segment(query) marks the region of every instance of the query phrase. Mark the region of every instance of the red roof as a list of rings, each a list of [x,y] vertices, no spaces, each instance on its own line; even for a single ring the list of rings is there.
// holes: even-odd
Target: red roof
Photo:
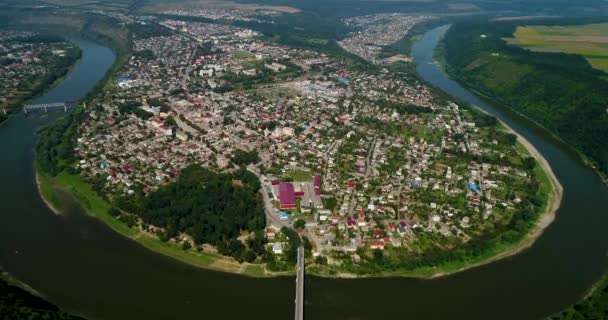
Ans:
[[[295,209],[296,205],[296,196],[293,184],[283,182],[279,184],[279,189],[280,209]]]
[[[372,240],[370,243],[370,247],[373,248],[384,248],[384,241],[382,240]]]
[[[314,178],[314,191],[315,195],[320,195],[320,187],[321,179],[320,175],[316,175]]]

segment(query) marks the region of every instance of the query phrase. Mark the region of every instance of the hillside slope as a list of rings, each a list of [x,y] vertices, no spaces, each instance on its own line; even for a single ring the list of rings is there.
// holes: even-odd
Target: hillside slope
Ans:
[[[482,21],[455,24],[446,34],[443,43],[447,71],[455,78],[476,90],[506,104],[540,124],[583,153],[604,174],[608,174],[608,103],[608,87],[607,74],[592,68],[582,56],[559,53],[546,53],[532,52],[509,44],[503,39],[511,37],[518,25],[542,22],[511,22],[501,23]],[[553,21],[554,24],[565,22]]]

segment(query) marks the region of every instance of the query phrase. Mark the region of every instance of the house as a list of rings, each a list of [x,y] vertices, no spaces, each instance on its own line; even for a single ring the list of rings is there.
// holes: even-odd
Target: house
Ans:
[[[203,77],[205,76],[209,77],[213,76],[213,71],[214,73],[213,69],[204,69],[199,71],[199,76]]]
[[[370,249],[374,250],[378,249],[380,250],[384,250],[384,241],[382,240],[374,240],[370,242]]]
[[[181,132],[176,133],[176,138],[177,138],[182,141],[187,141],[188,139],[188,137],[186,133],[179,131]]]
[[[272,245],[272,249],[274,253],[275,254],[282,254],[283,252],[283,247],[282,243],[275,243]]]
[[[171,127],[165,126],[164,125],[160,127],[161,132],[165,135],[167,136],[171,136],[173,132]]]
[[[396,238],[392,237],[391,236],[390,241],[393,247],[401,247],[401,240],[400,240]]]
[[[248,76],[255,76],[257,73],[256,69],[245,69],[247,70],[243,70],[243,75]]]
[[[273,62],[269,64],[265,64],[265,67],[275,72],[277,72],[282,71],[286,69],[286,66],[282,64],[274,62]]]
[[[267,239],[270,240],[274,240],[276,236],[277,232],[278,231],[273,228],[267,228],[266,235]]]

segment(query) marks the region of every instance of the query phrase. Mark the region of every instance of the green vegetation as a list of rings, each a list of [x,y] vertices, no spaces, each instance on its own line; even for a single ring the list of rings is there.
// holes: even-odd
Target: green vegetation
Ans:
[[[245,165],[252,164],[256,163],[260,161],[257,151],[254,150],[249,152],[244,151],[239,149],[240,150],[236,150],[232,155],[232,159],[231,157],[232,162],[238,165]]]
[[[44,128],[39,131],[39,141],[36,147],[36,160],[38,167],[42,169],[45,173],[52,175],[56,175],[64,170],[71,170],[74,160],[75,136],[78,124],[84,116],[84,111],[81,107],[77,107],[76,110],[69,115],[58,120],[52,125]]]
[[[184,251],[183,246],[174,242],[163,241],[158,237],[128,226],[127,222],[133,219],[129,214],[120,211],[120,217],[112,214],[115,208],[95,191],[91,182],[86,181],[78,174],[70,174],[64,171],[54,177],[49,176],[39,169],[38,173],[42,196],[56,208],[61,209],[64,205],[57,195],[57,189],[66,190],[78,200],[88,214],[98,219],[118,233],[135,241],[152,251],[165,255],[194,266],[217,270],[234,272],[256,277],[268,276],[262,264],[244,264],[245,268],[234,260],[226,258],[215,253],[190,249]]]
[[[315,174],[313,171],[297,170],[290,170],[285,173],[286,176],[284,180],[296,181],[299,182],[308,181],[312,180]]]
[[[306,223],[305,220],[301,219],[297,219],[293,224],[293,227],[296,229],[302,229],[304,228]]]
[[[583,300],[558,313],[547,318],[547,320],[578,320],[605,319],[608,315],[608,276],[605,275],[599,283],[595,286],[590,294]]]
[[[19,319],[37,319],[60,320],[73,320],[84,319],[79,317],[70,315],[61,311],[54,305],[41,298],[8,283],[0,276],[0,319],[6,320]]]
[[[608,127],[608,113],[606,109],[608,102],[608,84],[605,80],[605,74],[592,68],[583,56],[560,53],[546,53],[534,52],[506,43],[504,38],[511,38],[518,25],[514,22],[469,22],[454,24],[444,38],[446,64],[449,73],[481,93],[494,98],[530,118],[575,147],[588,157],[602,174],[608,173]],[[554,25],[564,21],[553,21]]]
[[[512,43],[534,51],[545,52],[561,52],[580,55],[584,56],[594,68],[608,72],[608,46],[603,45],[608,41],[608,23],[595,24],[570,26],[521,26],[517,28],[514,34],[515,39],[507,39]]]
[[[259,193],[260,183],[253,174],[243,170],[235,174],[216,174],[197,165],[192,165],[183,170],[176,182],[162,187],[141,200],[141,204],[135,204],[142,209],[138,211],[144,222],[163,228],[161,239],[177,237],[181,231],[191,235],[196,244],[214,244],[220,253],[231,256],[240,261],[246,260],[251,249],[255,254],[262,254],[264,250],[264,241],[263,230],[265,226],[265,216],[261,199]],[[247,248],[238,238],[242,232],[257,233]],[[237,178],[243,183],[237,184],[232,182]],[[250,262],[256,259],[254,255]]]

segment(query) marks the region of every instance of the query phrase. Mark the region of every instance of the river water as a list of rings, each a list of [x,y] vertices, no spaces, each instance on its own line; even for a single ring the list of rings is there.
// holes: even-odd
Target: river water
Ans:
[[[33,153],[36,129],[61,115],[56,113],[50,116],[14,116],[0,128],[0,266],[47,297],[62,308],[91,319],[290,319],[293,315],[295,292],[295,277],[256,279],[195,268],[154,253],[115,233],[101,223],[85,215],[81,208],[72,200],[65,215],[58,216],[47,209],[37,192],[33,167]],[[564,199],[556,220],[530,250],[498,262],[435,280],[393,278],[348,280],[306,277],[305,318],[310,319],[494,319],[538,319],[575,301],[598,279],[607,264],[608,234],[604,230],[608,221],[608,191],[597,176],[565,146],[531,124],[507,111],[488,106],[446,77],[432,60],[432,52],[445,27],[431,30],[413,49],[420,76],[449,93],[475,104],[500,118],[534,144],[550,163],[564,188]],[[65,81],[34,102],[80,99],[101,78],[115,58],[110,49],[82,39],[73,39],[83,50],[83,58]]]

